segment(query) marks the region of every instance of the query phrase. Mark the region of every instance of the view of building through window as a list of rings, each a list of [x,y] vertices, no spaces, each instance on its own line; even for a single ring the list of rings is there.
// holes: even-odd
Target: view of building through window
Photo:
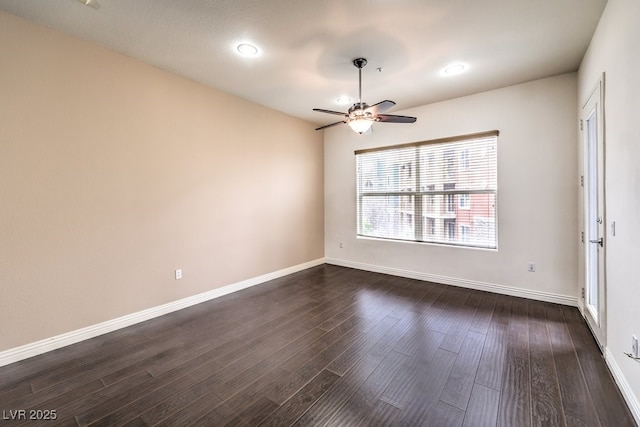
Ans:
[[[489,248],[497,248],[497,223],[496,219],[497,185],[497,131],[484,134],[416,144],[356,151],[357,172],[358,234],[362,236],[449,244]]]

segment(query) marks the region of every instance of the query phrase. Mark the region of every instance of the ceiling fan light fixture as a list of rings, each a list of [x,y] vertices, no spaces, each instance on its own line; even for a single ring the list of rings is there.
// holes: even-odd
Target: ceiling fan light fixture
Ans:
[[[357,118],[355,119],[349,120],[348,124],[351,129],[355,132],[361,134],[365,133],[372,127],[373,121],[368,119],[362,118]]]

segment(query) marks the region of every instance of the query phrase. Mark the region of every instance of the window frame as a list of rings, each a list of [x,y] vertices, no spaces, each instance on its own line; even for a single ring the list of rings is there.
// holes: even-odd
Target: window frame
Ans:
[[[497,177],[498,169],[497,152],[491,169],[495,174],[495,188],[483,189],[456,189],[454,183],[452,189],[432,190],[432,185],[422,185],[420,178],[420,172],[421,168],[419,160],[415,168],[415,184],[410,188],[399,188],[393,191],[386,190],[361,192],[358,187],[360,178],[360,174],[358,166],[358,155],[376,151],[399,150],[411,147],[416,147],[416,159],[418,159],[419,147],[435,144],[458,143],[480,139],[495,138],[495,147],[497,151],[497,139],[500,131],[491,131],[385,147],[372,148],[355,151],[356,159],[357,237],[406,242],[411,242],[494,250],[498,250],[498,184]],[[429,226],[429,212],[425,212],[423,206],[430,206],[434,197],[440,197],[448,213],[457,214],[457,209],[470,210],[473,194],[486,194],[493,195],[492,201],[493,227],[493,239],[481,243],[465,241],[457,241],[457,235],[452,242],[447,230],[443,231],[443,235],[439,239],[434,237]],[[413,239],[399,233],[391,237],[384,237],[368,234],[363,229],[363,204],[365,199],[369,197],[390,197],[413,197],[412,202],[414,209],[413,222],[414,226]],[[445,174],[443,182],[448,180],[461,169],[465,171],[472,169],[470,165],[465,164],[469,161],[469,148],[464,147],[460,153],[449,154],[449,147],[443,145],[443,156],[441,169]],[[460,207],[461,198],[455,201],[456,196],[464,195],[468,203]],[[429,166],[434,159],[432,155],[428,155],[425,160]],[[464,168],[459,168],[455,161],[464,159]],[[449,198],[453,199],[454,213],[449,210]],[[459,227],[454,223],[453,232],[458,235]],[[449,157],[455,159],[453,168],[449,163]]]

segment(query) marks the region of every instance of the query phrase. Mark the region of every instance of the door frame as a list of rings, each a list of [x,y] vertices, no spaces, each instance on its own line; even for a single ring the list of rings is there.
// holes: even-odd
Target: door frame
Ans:
[[[580,281],[582,290],[579,302],[583,316],[602,351],[606,346],[606,250],[607,232],[606,209],[606,151],[604,107],[605,77],[604,72],[580,108],[580,191],[580,225],[581,233],[580,260]],[[590,234],[587,222],[589,215],[589,193],[594,185],[590,174],[591,168],[589,158],[587,119],[594,113],[596,118],[596,148],[597,146],[595,192],[597,194],[596,217],[600,217],[594,235]],[[593,313],[588,304],[589,293],[588,278],[590,271],[589,252],[596,246],[597,260],[597,292],[598,308],[597,313]],[[597,239],[602,239],[602,244],[594,243]]]

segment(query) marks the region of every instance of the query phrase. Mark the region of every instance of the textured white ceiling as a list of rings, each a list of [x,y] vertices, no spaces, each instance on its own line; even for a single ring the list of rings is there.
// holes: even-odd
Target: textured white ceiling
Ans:
[[[370,62],[363,71],[363,101],[373,104],[386,98],[398,103],[389,113],[416,106],[577,70],[607,0],[90,0],[90,7],[77,0],[0,0],[0,10],[32,20],[208,85],[317,124],[333,123],[335,117],[311,111],[315,107],[343,111],[347,108],[334,103],[339,96],[347,95],[357,100],[358,90],[357,71],[350,61],[357,57],[365,57]],[[257,45],[262,53],[256,58],[240,57],[235,52],[236,43],[249,41]],[[441,77],[440,70],[455,60],[469,64],[468,71],[459,76]]]

